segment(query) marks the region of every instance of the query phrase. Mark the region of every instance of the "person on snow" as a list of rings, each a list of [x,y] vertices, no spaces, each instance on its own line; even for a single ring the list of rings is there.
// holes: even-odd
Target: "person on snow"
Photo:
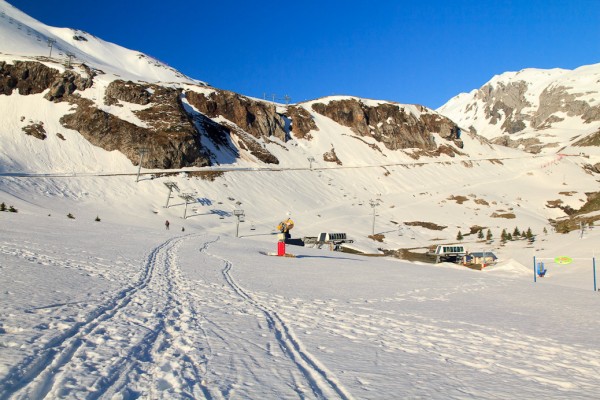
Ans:
[[[170,224],[168,220],[166,220],[165,224],[166,230],[169,230],[169,226]]]

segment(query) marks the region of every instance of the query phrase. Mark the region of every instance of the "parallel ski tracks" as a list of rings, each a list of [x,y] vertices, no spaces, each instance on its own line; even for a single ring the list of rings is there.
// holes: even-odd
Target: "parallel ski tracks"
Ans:
[[[143,376],[148,380],[148,360],[152,360],[157,352],[163,352],[170,347],[174,337],[166,331],[173,328],[175,333],[182,330],[178,317],[186,307],[190,310],[191,304],[178,286],[181,282],[175,263],[177,244],[184,239],[180,237],[168,240],[155,248],[147,257],[140,276],[135,282],[119,292],[88,314],[86,318],[50,341],[43,347],[12,368],[4,379],[0,381],[0,399],[19,398],[43,398],[49,395],[60,397],[63,393],[59,390],[65,386],[60,379],[74,379],[64,372],[83,365],[89,368],[90,360],[86,360],[85,353],[89,337],[117,323],[116,316],[123,316],[128,322],[127,312],[135,312],[134,307],[140,304],[153,307],[151,311],[156,317],[154,326],[145,326],[146,333],[135,338],[136,342],[132,344],[125,351],[118,349],[119,356],[109,360],[108,365],[95,365],[102,376],[97,379],[86,398],[111,397],[116,394],[125,392],[129,384],[138,382]],[[202,383],[200,366],[204,360],[197,361],[183,351],[173,350],[185,366],[182,375],[190,375],[189,379],[183,385],[190,398],[199,397],[201,393],[207,398],[212,398]],[[187,313],[189,321],[196,331],[200,325],[194,309]],[[123,323],[122,317],[118,322]],[[55,392],[55,385],[59,391]]]
[[[283,319],[273,310],[266,305],[255,299],[251,293],[242,287],[236,282],[231,273],[232,265],[230,261],[221,259],[224,264],[222,271],[222,275],[232,290],[248,304],[259,311],[263,314],[267,322],[269,329],[273,334],[277,343],[283,352],[296,366],[309,385],[315,397],[322,399],[339,398],[346,400],[353,399],[351,395],[316,358],[308,352]],[[207,243],[200,251],[206,251],[210,243]]]

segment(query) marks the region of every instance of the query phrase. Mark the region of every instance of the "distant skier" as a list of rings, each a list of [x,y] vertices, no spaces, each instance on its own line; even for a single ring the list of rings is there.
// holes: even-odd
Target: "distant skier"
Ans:
[[[185,230],[185,229],[183,226],[181,230],[183,233]]]
[[[168,220],[166,220],[165,224],[166,230],[169,230],[169,226],[170,224]]]

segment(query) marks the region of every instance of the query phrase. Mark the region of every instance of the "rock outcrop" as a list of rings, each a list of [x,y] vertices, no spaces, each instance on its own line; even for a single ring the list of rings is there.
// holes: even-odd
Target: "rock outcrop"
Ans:
[[[525,97],[528,87],[525,81],[516,81],[507,83],[509,84],[498,83],[495,87],[489,84],[481,88],[475,95],[475,99],[483,101],[485,115],[491,125],[495,125],[502,121],[502,128],[505,133],[516,133],[525,129],[526,125],[525,121],[528,121],[530,117],[522,112],[524,108],[532,106]]]
[[[279,106],[269,102],[249,98],[232,92],[209,88],[197,91],[169,86],[120,80],[111,81],[105,89],[103,101],[104,105],[125,107],[135,103],[130,112],[140,120],[122,118],[79,94],[94,85],[94,71],[82,64],[61,72],[38,62],[15,62],[14,66],[0,62],[0,94],[10,95],[15,89],[22,95],[45,93],[44,98],[53,102],[69,102],[75,106],[73,111],[59,119],[63,126],[77,131],[91,143],[108,151],[120,151],[135,165],[139,164],[141,148],[147,149],[143,161],[143,167],[166,169],[210,165],[211,160],[219,160],[200,140],[210,141],[215,151],[227,153],[231,162],[249,155],[264,163],[279,164],[278,158],[267,149],[268,143],[276,143],[286,150],[290,149],[280,143],[289,140],[291,135],[298,139],[310,140],[315,132],[319,131],[312,112],[303,105]],[[422,107],[417,112],[412,106],[410,111],[397,104],[381,102],[374,106],[358,99],[351,98],[344,100],[333,100],[326,103],[312,103],[312,110],[354,130],[359,137],[372,137],[392,150],[415,149],[435,154],[441,147],[436,144],[431,134],[435,133],[461,147],[457,126],[449,120]],[[324,161],[342,164],[333,148],[323,155]],[[26,132],[41,138],[40,130],[29,126]],[[364,141],[366,145],[381,151],[377,145]],[[442,153],[453,153],[450,147]]]
[[[104,102],[108,105],[113,105],[121,101],[142,105],[150,104],[152,95],[148,90],[148,87],[138,84],[136,84],[130,81],[126,82],[122,80],[115,80],[109,84],[105,92]]]
[[[258,139],[262,138],[267,139],[273,136],[285,142],[288,138],[285,119],[278,113],[274,104],[251,99],[229,91],[216,90],[209,94],[199,93],[192,91],[187,91],[185,94],[188,101],[193,106],[201,113],[211,118],[221,116],[233,123],[246,132]]]
[[[358,99],[345,99],[341,100],[333,100],[326,103],[314,103],[311,108],[316,112],[330,118],[341,125],[349,127],[360,136],[370,136],[383,143],[388,149],[393,150],[412,148],[434,150],[437,146],[432,138],[432,133],[438,133],[444,138],[453,140],[458,138],[458,127],[447,118],[436,114],[430,114],[425,111],[418,116],[406,110],[402,106],[391,103],[381,103],[376,106],[369,106]]]
[[[323,160],[326,162],[333,162],[339,165],[343,165],[342,161],[339,159],[336,153],[334,148],[332,147],[333,148],[329,151],[323,154]]]
[[[26,134],[34,137],[41,140],[45,140],[47,136],[42,122],[39,123],[33,123],[22,128],[22,131]]]
[[[84,76],[69,70],[58,76],[52,83],[49,92],[44,96],[47,100],[56,102],[61,101],[66,97],[78,91],[82,91],[93,86],[93,74],[90,69],[83,65],[86,75]]]
[[[286,115],[291,119],[291,132],[296,138],[309,140],[313,138],[311,136],[309,133],[311,131],[317,131],[319,130],[313,118],[309,112],[305,109],[301,107],[297,106],[288,106]]]
[[[154,108],[156,118],[149,120],[150,128],[142,127],[121,119],[96,107],[90,100],[73,97],[69,100],[78,106],[75,112],[64,116],[60,119],[61,124],[67,128],[76,130],[81,134],[91,143],[108,151],[118,150],[131,160],[133,164],[138,164],[140,158],[139,149],[144,148],[148,150],[143,160],[144,168],[180,168],[190,166],[204,166],[210,163],[208,155],[202,151],[199,141],[199,136],[190,122],[181,114],[174,121],[167,118],[161,119],[160,115],[166,116],[169,112],[177,114],[176,107],[178,96],[171,94],[163,96],[170,99],[166,104],[157,104]],[[146,115],[152,115],[153,111],[147,108]]]
[[[14,64],[8,64],[5,62],[0,62],[0,95],[11,95],[13,90],[17,90],[20,95],[28,95],[41,93],[50,87],[60,74],[58,70],[37,62],[29,62],[15,61]]]

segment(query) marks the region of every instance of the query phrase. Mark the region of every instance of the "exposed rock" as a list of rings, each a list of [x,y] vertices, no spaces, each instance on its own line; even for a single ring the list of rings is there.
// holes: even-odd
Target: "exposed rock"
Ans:
[[[259,143],[257,142],[255,138],[246,133],[235,126],[228,124],[225,125],[229,127],[231,135],[235,138],[238,145],[242,150],[246,150],[252,155],[261,161],[268,164],[279,164],[279,160],[271,153]]]
[[[494,144],[500,145],[512,148],[519,148],[530,153],[537,154],[541,152],[544,147],[552,147],[552,144],[545,144],[541,143],[539,139],[535,137],[526,138],[522,138],[515,140],[511,139],[508,135],[504,135],[495,139],[491,141]],[[553,145],[556,146],[556,144]]]
[[[327,162],[334,162],[339,165],[342,165],[342,163],[340,159],[338,158],[334,148],[332,146],[332,149],[330,151],[323,154],[323,160]]]
[[[376,106],[368,106],[358,99],[344,99],[342,100],[333,100],[326,103],[316,103],[312,105],[313,110],[332,119],[341,125],[349,127],[360,136],[370,136],[381,142],[389,149],[394,150],[412,148],[431,150],[435,149],[436,145],[432,138],[432,133],[438,133],[448,139],[457,139],[458,127],[448,119],[440,115],[425,112],[418,117],[396,104],[382,103]]]
[[[498,218],[511,219],[515,219],[516,217],[517,216],[513,213],[500,213],[494,212],[489,216],[492,218]]]
[[[116,80],[109,84],[106,90],[104,100],[105,104],[110,105],[117,104],[118,100],[141,105],[146,105],[150,103],[152,94],[147,89],[147,87],[130,81],[126,82],[122,80]]]
[[[71,96],[71,101],[78,105],[74,113],[63,116],[60,120],[61,124],[67,128],[77,130],[91,143],[108,151],[119,150],[134,164],[139,164],[139,148],[149,149],[143,160],[143,167],[148,168],[179,168],[191,166],[204,166],[210,163],[208,156],[202,150],[198,135],[180,103],[178,93],[172,89],[163,89],[168,93],[160,97],[166,104],[158,104],[139,116],[143,121],[145,116],[152,115],[147,122],[152,128],[140,127],[99,109],[89,100]]]
[[[586,171],[591,171],[589,172],[600,174],[600,163],[597,163],[593,165],[591,164],[584,164],[583,167]]]
[[[59,71],[53,68],[48,67],[43,64],[36,62],[29,62],[15,61],[12,65],[5,62],[0,62],[0,94],[11,95],[14,89],[17,89],[19,94],[23,95],[27,95],[40,93],[49,88],[59,75]]]
[[[29,125],[22,128],[23,132],[26,134],[42,140],[46,139],[47,135],[42,123],[33,123]]]
[[[600,146],[600,129],[596,132],[588,135],[574,143],[572,144],[575,146],[587,147],[588,146]]]
[[[587,123],[600,120],[600,108],[597,107],[591,108],[587,102],[577,99],[580,95],[567,92],[570,88],[562,86],[546,87],[540,95],[538,109],[533,115],[531,119],[531,126],[537,129],[541,129],[550,127],[552,122],[557,122],[563,120],[554,116],[557,112],[562,112],[569,116],[581,116]],[[548,120],[553,117],[553,120]]]
[[[309,140],[313,137],[308,133],[311,131],[319,131],[318,127],[317,127],[313,118],[307,110],[302,107],[298,106],[289,106],[287,110],[287,116],[292,120],[291,127],[291,131],[294,135],[297,138]]]
[[[256,138],[267,138],[274,136],[285,142],[288,138],[285,121],[283,117],[277,113],[275,105],[266,102],[254,100],[229,91],[216,90],[208,95],[191,91],[186,91],[186,96],[190,104],[200,112],[211,118],[214,118],[220,115],[235,124],[240,128]]]
[[[415,226],[422,227],[427,229],[441,231],[448,227],[446,226],[438,225],[434,223],[430,222],[416,221],[411,221],[407,222],[404,222],[404,225],[411,226]]]
[[[44,96],[47,100],[56,102],[64,100],[64,98],[72,94],[77,90],[83,91],[93,85],[93,75],[89,69],[86,69],[88,76],[84,77],[72,71],[68,70],[56,77],[56,79],[51,83],[49,92]]]
[[[486,118],[490,119],[490,124],[496,124],[504,118],[501,128],[508,133],[515,133],[523,130],[526,126],[525,122],[531,118],[526,114],[522,113],[523,108],[532,106],[525,97],[528,87],[527,83],[523,81],[516,81],[506,84],[499,82],[495,87],[490,84],[484,86],[475,94],[475,100],[481,99],[485,105],[484,109]]]

